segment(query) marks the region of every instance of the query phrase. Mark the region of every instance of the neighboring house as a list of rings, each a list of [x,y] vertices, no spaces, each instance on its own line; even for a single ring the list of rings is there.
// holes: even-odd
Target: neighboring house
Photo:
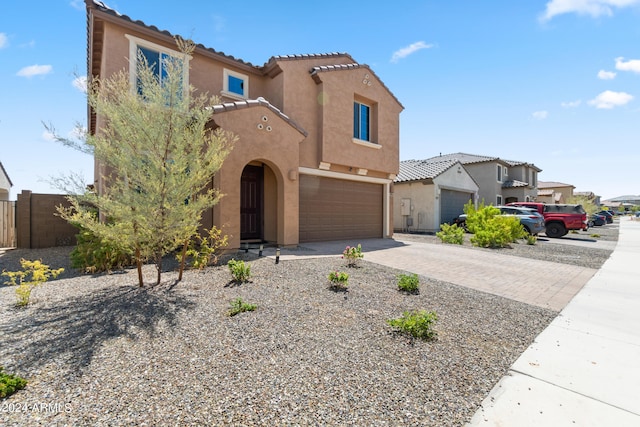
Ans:
[[[479,189],[477,202],[489,205],[503,205],[511,202],[536,200],[538,193],[538,182],[537,177],[541,169],[530,163],[502,159],[498,157],[494,157],[462,153],[452,153],[433,157],[426,160],[431,162],[440,161],[459,161],[478,185]]]
[[[4,167],[0,161],[0,201],[8,201],[10,196],[10,191],[13,185]]]
[[[221,127],[236,134],[239,139],[220,171],[212,179],[212,185],[225,194],[221,202],[203,216],[203,227],[219,226],[230,236],[230,248],[239,247],[243,241],[264,241],[282,245],[295,245],[301,242],[341,239],[355,239],[393,236],[393,215],[390,189],[399,166],[399,115],[404,107],[370,68],[345,53],[273,56],[263,66],[257,66],[198,44],[185,69],[185,80],[200,91],[221,96],[221,104],[212,106],[212,128]],[[125,16],[97,1],[85,0],[87,5],[89,42],[88,47],[89,75],[104,78],[126,68],[135,83],[135,60],[139,49],[150,58],[177,54],[173,35]],[[102,126],[101,118],[89,113],[89,130],[93,133]],[[105,183],[98,181],[94,182],[99,192]]]
[[[569,184],[558,182],[552,182],[540,181],[538,184],[538,197],[537,201],[540,202],[550,204],[562,204],[567,203],[573,197],[575,186]]]
[[[602,201],[602,205],[617,211],[619,212],[623,212],[633,208],[635,206],[640,206],[640,195],[625,195]]]
[[[394,196],[393,200],[394,220],[394,229],[400,231],[434,232],[440,230],[441,223],[449,223],[463,212],[464,205],[470,201],[475,204],[479,187],[460,162],[456,160],[433,161],[427,160],[409,160],[400,162],[400,171],[394,182]]]

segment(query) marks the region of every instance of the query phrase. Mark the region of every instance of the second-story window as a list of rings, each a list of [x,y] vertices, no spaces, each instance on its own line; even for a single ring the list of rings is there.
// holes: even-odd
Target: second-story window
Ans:
[[[502,182],[502,167],[503,166],[499,165],[497,167],[497,180],[498,182]]]
[[[130,59],[131,63],[130,70],[130,81],[139,92],[140,90],[140,85],[137,74],[138,61],[143,57],[147,65],[153,72],[161,83],[167,78],[167,67],[170,61],[174,61],[182,70],[182,83],[183,89],[186,89],[188,84],[188,57],[184,61],[185,55],[179,52],[127,34],[130,44]]]
[[[240,98],[244,99],[248,98],[249,88],[249,81],[248,76],[226,69],[224,69],[223,82],[223,94],[230,97],[235,98]]]
[[[370,137],[371,107],[365,104],[357,102],[354,102],[354,113],[353,136],[354,138],[366,141],[370,141]]]

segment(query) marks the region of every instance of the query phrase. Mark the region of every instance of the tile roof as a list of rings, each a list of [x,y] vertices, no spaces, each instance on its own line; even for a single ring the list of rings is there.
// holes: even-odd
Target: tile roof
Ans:
[[[538,196],[551,196],[554,192],[552,189],[538,189]]]
[[[479,155],[459,152],[457,153],[443,154],[433,157],[427,160],[452,160],[450,159],[459,160],[463,164],[471,164],[487,162],[501,162],[506,164],[511,167],[523,165],[524,166],[528,166],[535,169],[539,172],[542,170],[533,164],[521,161],[510,160],[502,159],[498,157]]]
[[[527,187],[529,184],[527,182],[523,182],[518,180],[511,180],[503,182],[502,188],[514,188]]]
[[[308,132],[305,130],[289,117],[276,107],[260,96],[258,99],[252,99],[240,101],[228,102],[220,104],[216,104],[209,107],[212,110],[213,114],[217,114],[230,111],[260,106],[263,106],[269,109],[305,136],[308,136]]]
[[[432,179],[438,176],[459,162],[456,160],[433,161],[427,160],[407,160],[400,162],[399,172],[394,181],[394,183]]]
[[[553,182],[539,181],[537,186],[539,189],[542,188],[546,188],[565,187],[574,187],[573,185],[559,182]]]

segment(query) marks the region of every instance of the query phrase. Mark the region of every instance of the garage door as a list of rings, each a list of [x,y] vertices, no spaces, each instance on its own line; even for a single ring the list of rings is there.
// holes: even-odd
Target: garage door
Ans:
[[[464,205],[470,200],[472,200],[472,193],[469,193],[442,189],[440,198],[441,202],[441,212],[440,223],[450,223],[455,218],[462,214]]]
[[[371,238],[380,238],[383,234],[383,185],[306,175],[300,175],[300,242]]]

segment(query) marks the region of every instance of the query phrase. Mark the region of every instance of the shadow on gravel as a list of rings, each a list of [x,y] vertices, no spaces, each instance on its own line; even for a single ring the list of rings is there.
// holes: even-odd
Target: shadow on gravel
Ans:
[[[134,340],[141,334],[152,336],[156,333],[159,324],[163,323],[170,327],[176,325],[178,313],[195,305],[186,298],[160,288],[121,287],[101,290],[80,297],[57,302],[55,305],[24,310],[16,309],[15,316],[9,321],[5,320],[0,327],[3,349],[0,353],[13,358],[20,369],[36,369],[54,361],[71,372],[87,367],[103,343],[114,338],[127,337]]]

